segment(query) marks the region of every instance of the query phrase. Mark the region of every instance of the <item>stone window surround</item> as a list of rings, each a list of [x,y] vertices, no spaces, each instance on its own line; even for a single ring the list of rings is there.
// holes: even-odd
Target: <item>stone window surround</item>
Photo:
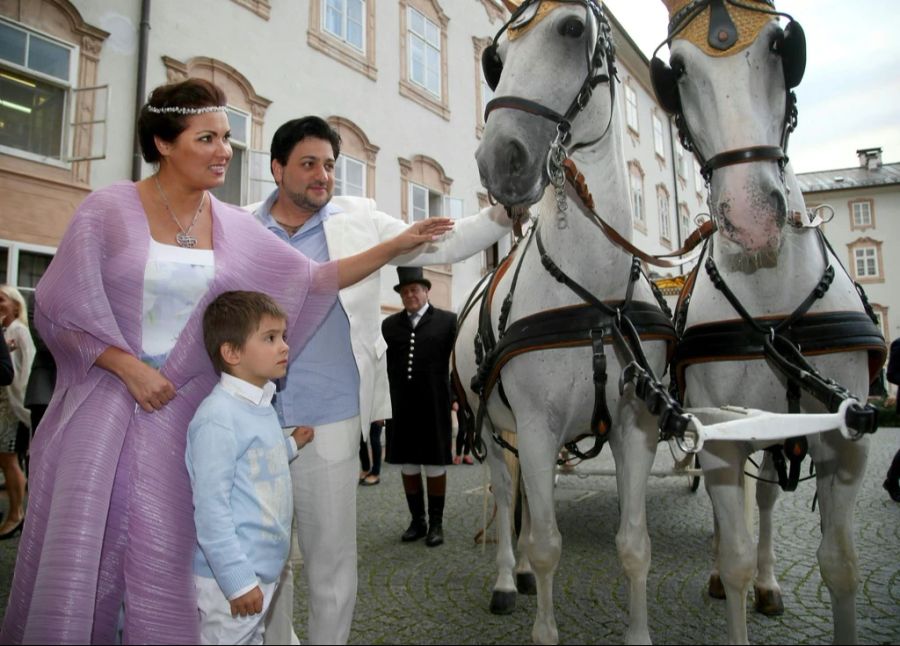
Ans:
[[[262,150],[267,148],[263,136],[263,127],[266,111],[272,101],[257,94],[249,80],[233,67],[219,60],[207,57],[195,57],[183,62],[164,55],[162,61],[166,69],[167,79],[169,83],[182,81],[190,77],[204,78],[222,87],[228,95],[228,104],[251,114],[251,125],[249,141],[247,142],[249,150]],[[227,90],[237,87],[238,95]]]
[[[483,107],[484,105],[483,88],[482,55],[484,51],[494,40],[490,37],[479,38],[473,36],[472,38],[474,53],[474,60],[475,68],[474,72],[475,85],[476,137],[480,139],[483,135],[485,124]]]
[[[232,0],[232,1],[254,13],[264,20],[269,20],[271,11],[271,5],[270,0]]]
[[[371,143],[363,130],[353,122],[348,119],[338,116],[331,116],[326,121],[340,134],[342,139],[341,152],[366,163],[366,197],[375,199],[375,166],[377,154],[380,148]]]
[[[635,175],[635,170],[640,179],[641,187],[641,199],[642,213],[638,214],[633,214],[633,225],[635,229],[647,235],[646,214],[646,196],[643,185],[644,183],[645,173],[639,161],[637,160],[632,160],[627,163],[629,176],[629,199],[633,205],[633,200],[631,178]]]
[[[450,117],[448,71],[448,43],[447,30],[449,18],[443,11],[436,0],[399,0],[400,16],[400,70],[399,93],[403,96],[417,103],[448,121]],[[441,94],[439,98],[412,82],[409,78],[407,16],[409,7],[414,8],[440,27],[441,35]]]
[[[890,328],[888,314],[890,308],[875,302],[869,302],[874,311],[880,315],[881,321],[882,333],[885,337],[885,339],[889,339],[889,332]]]
[[[856,198],[848,201],[848,206],[850,221],[850,230],[863,231],[876,228],[875,207],[875,201],[871,198]],[[853,206],[856,203],[869,203],[870,224],[864,225],[856,225]]]
[[[662,245],[670,249],[673,247],[671,242],[672,234],[671,207],[669,189],[662,183],[656,184],[657,203],[659,207],[660,201],[660,196],[664,196],[668,207],[664,214],[661,209],[658,215],[660,222],[659,240]],[[662,223],[665,217],[668,227],[668,236],[665,237]]]
[[[70,80],[72,89],[96,86],[99,62],[103,43],[111,34],[84,21],[79,11],[67,0],[39,0],[31,3],[16,16],[5,16],[11,21],[31,31],[48,35],[75,46],[73,53],[78,56],[75,79]],[[90,186],[90,161],[47,163],[3,153],[5,157],[15,157],[16,172],[23,172],[30,176],[69,184]],[[89,155],[92,147],[92,130],[90,124],[73,128],[71,151],[74,157]],[[96,97],[94,93],[85,92],[76,95],[74,113],[81,124],[93,121]],[[60,16],[62,20],[52,21],[52,15]],[[69,118],[66,114],[67,129]]]
[[[666,161],[665,148],[666,134],[664,128],[665,120],[660,116],[659,111],[656,107],[654,107],[651,114],[651,126],[653,130],[653,142],[654,154],[661,167],[665,169]],[[660,124],[660,141],[662,148],[662,154],[657,150],[656,143],[656,131],[655,126],[657,122]]]
[[[850,272],[853,279],[861,284],[881,283],[885,282],[885,277],[883,263],[882,242],[868,237],[864,237],[847,244],[849,259]],[[857,276],[856,261],[855,250],[863,248],[874,248],[878,274],[875,276]]]
[[[322,25],[322,3],[326,0],[309,0],[309,24],[307,34],[307,42],[310,47],[322,53],[354,70],[363,74],[373,81],[377,79],[377,68],[375,62],[375,0],[365,0],[365,52],[362,52],[324,29]]]

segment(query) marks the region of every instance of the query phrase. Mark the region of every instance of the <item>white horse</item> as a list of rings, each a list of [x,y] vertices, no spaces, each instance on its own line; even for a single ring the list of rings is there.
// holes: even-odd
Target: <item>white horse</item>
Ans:
[[[558,268],[598,301],[620,301],[626,297],[632,273],[632,257],[611,244],[589,219],[587,211],[571,188],[548,188],[548,175],[557,172],[547,161],[552,142],[572,124],[566,146],[598,200],[600,214],[627,238],[631,238],[632,222],[619,119],[611,87],[613,49],[608,25],[598,3],[591,0],[548,3],[529,1],[522,5],[485,55],[486,79],[496,84],[496,98],[490,103],[483,139],[476,155],[483,183],[497,200],[515,209],[538,203],[534,240],[519,245],[490,300],[489,323],[493,336],[499,336],[502,317],[509,333],[529,315],[584,304],[583,298],[554,278],[542,264],[540,244]],[[530,518],[519,538],[536,575],[538,600],[532,638],[539,644],[559,641],[552,600],[553,578],[563,547],[554,511],[554,472],[560,447],[589,432],[596,400],[593,365],[595,353],[590,343],[519,353],[501,366],[500,377],[509,408],[503,403],[500,385],[491,389],[486,401],[483,433],[498,512],[498,573],[492,605],[502,598],[513,602],[516,592],[510,514],[513,492],[501,449],[489,436],[491,429],[516,433],[521,472]],[[628,382],[620,394],[619,377],[630,357],[607,342],[605,353],[608,381],[598,388],[609,409],[608,437],[616,463],[621,519],[616,538],[618,552],[629,583],[629,625],[625,640],[629,643],[649,643],[646,590],[651,551],[645,511],[646,486],[658,439],[657,423]],[[464,387],[479,370],[473,345],[480,332],[477,306],[462,320],[454,360]],[[660,375],[666,360],[666,342],[657,340],[642,344],[650,368]],[[633,300],[657,305],[648,280],[641,274],[632,282]],[[469,388],[467,399],[477,410],[479,396]],[[502,304],[513,291],[507,314]]]
[[[865,313],[864,304],[854,284],[808,218],[801,193],[784,151],[796,118],[791,90],[800,80],[805,62],[805,42],[799,25],[793,21],[782,31],[772,2],[762,0],[689,3],[694,13],[674,14],[669,31],[671,69],[656,59],[652,63],[654,85],[662,105],[678,115],[679,125],[710,180],[709,208],[718,230],[711,240],[711,257],[726,290],[714,285],[714,272],[700,266],[686,312],[686,337],[708,350],[720,341],[707,335],[710,324],[744,320],[724,292],[728,290],[763,332],[746,323],[742,335],[730,335],[732,361],[724,353],[712,359],[693,353],[683,370],[687,407],[705,407],[732,404],[776,412],[798,412],[787,402],[788,379],[748,346],[761,346],[771,327],[809,303],[807,320],[825,321],[831,314],[843,319],[843,326],[823,326],[824,336],[809,335],[800,345],[813,367],[864,402],[870,380],[870,359],[878,363],[878,331]],[[757,555],[743,511],[743,470],[748,455],[765,446],[748,442],[708,441],[699,457],[715,512],[718,571],[725,589],[729,643],[747,643],[745,599],[754,577],[758,598],[780,604],[772,536],[772,509],[778,490],[761,482],[756,496],[760,511],[760,538]],[[853,538],[853,508],[867,462],[868,440],[847,441],[837,430],[806,437],[815,466],[822,533],[818,554],[819,568],[831,595],[835,643],[856,643],[855,596],[858,583],[858,564]],[[737,34],[751,42],[738,53],[708,55],[690,25],[700,19],[699,12],[713,3],[721,22],[699,31],[703,41],[729,37],[728,15],[761,21],[757,35]],[[824,412],[825,406],[805,391],[799,401],[799,413]],[[802,321],[787,323],[776,331],[789,336],[804,326]],[[833,279],[818,298],[809,296],[829,280],[827,266],[833,267]]]

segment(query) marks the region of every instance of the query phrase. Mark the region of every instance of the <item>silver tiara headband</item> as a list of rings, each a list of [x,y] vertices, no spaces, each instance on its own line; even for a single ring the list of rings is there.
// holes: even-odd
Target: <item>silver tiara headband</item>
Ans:
[[[147,105],[147,111],[158,114],[171,113],[181,115],[194,115],[212,112],[223,112],[226,110],[226,106],[211,106],[196,108],[181,107],[175,106],[170,106],[159,108],[151,105]]]

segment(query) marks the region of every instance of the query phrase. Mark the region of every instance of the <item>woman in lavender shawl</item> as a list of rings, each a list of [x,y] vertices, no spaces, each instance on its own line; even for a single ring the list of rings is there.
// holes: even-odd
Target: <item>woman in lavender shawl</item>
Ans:
[[[156,175],[136,183],[121,182],[91,194],[77,210],[54,259],[36,290],[36,324],[59,365],[56,389],[32,448],[29,505],[0,643],[199,643],[198,616],[191,566],[195,540],[190,485],[184,459],[187,426],[197,406],[216,384],[216,375],[204,349],[200,323],[206,304],[225,290],[257,290],[271,295],[288,314],[291,352],[297,353],[334,304],[338,289],[362,279],[395,256],[448,231],[451,222],[438,218],[414,225],[398,237],[356,256],[325,264],[314,263],[280,241],[245,212],[217,201],[206,190],[222,185],[231,153],[223,90],[206,81],[193,79],[155,89],[140,115],[138,126],[144,160],[159,165]],[[160,330],[171,340],[160,354]],[[156,260],[179,257],[181,264]]]

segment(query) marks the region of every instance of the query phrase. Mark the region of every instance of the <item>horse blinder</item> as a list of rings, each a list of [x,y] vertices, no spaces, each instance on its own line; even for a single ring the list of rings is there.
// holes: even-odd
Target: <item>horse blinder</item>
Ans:
[[[503,65],[502,61],[498,53],[496,42],[483,49],[481,61],[483,74],[486,82],[491,90],[494,91],[499,83],[500,77],[502,73]]]
[[[791,89],[799,85],[804,75],[806,64],[806,42],[804,30],[797,21],[791,20],[786,26],[781,36],[775,45],[775,50],[781,55],[786,88]]]
[[[681,105],[679,92],[677,83],[679,74],[655,55],[650,62],[650,72],[652,85],[656,96],[662,108],[667,112],[671,114],[676,114],[681,112]]]

